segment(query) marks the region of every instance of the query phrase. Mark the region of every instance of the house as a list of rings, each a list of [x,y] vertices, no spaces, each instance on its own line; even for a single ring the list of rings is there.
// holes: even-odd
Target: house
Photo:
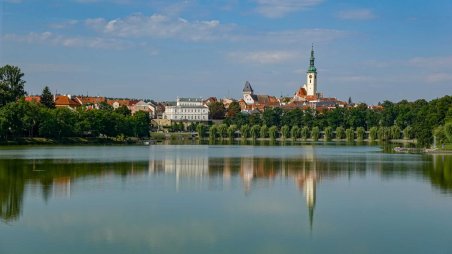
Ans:
[[[23,99],[25,99],[25,101],[31,102],[40,103],[41,99],[41,96],[27,96]]]
[[[251,85],[247,80],[243,89],[243,99],[239,101],[242,111],[257,110],[255,109],[262,111],[266,108],[271,107],[279,107],[280,103],[278,99],[274,96],[264,95],[258,95],[254,94],[254,91]]]
[[[70,95],[56,95],[55,98],[55,107],[64,107],[72,109],[75,109],[81,106],[81,104]]]
[[[87,109],[100,109],[100,105],[101,103],[105,103],[107,101],[105,97],[98,97],[81,96],[77,96],[73,98],[76,101]]]
[[[139,111],[143,111],[148,113],[150,118],[154,118],[156,114],[156,105],[150,102],[145,102],[142,100],[139,101],[131,106],[130,107],[132,115]]]

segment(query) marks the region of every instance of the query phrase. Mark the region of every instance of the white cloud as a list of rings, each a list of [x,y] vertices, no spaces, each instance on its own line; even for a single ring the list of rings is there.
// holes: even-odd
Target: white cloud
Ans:
[[[301,54],[299,52],[289,51],[257,51],[253,52],[233,52],[228,54],[229,58],[233,59],[239,62],[247,63],[268,64],[276,64],[285,62],[299,58]]]
[[[452,56],[445,56],[441,57],[415,57],[408,60],[408,64],[413,66],[427,68],[437,68],[448,67],[452,66]]]
[[[337,16],[339,19],[348,20],[370,20],[376,18],[375,14],[370,10],[368,9],[356,9],[354,10],[347,10],[339,12]]]
[[[223,25],[217,20],[191,21],[181,18],[175,18],[163,15],[157,14],[149,16],[145,16],[141,14],[135,14],[127,17],[109,20],[101,18],[85,20],[85,24],[89,27],[97,31],[111,36],[124,37],[137,37],[164,38],[174,38],[191,41],[209,41],[226,37],[227,32],[230,30],[230,27]]]
[[[273,18],[277,18],[282,17],[290,13],[299,11],[316,6],[323,2],[323,0],[254,0],[257,4],[256,11],[262,15],[266,17]]]
[[[437,83],[448,82],[452,82],[452,74],[450,73],[433,73],[426,76],[425,80],[430,83]]]
[[[77,25],[80,22],[77,20],[68,20],[58,23],[51,24],[50,27],[54,29],[63,29],[73,26]]]
[[[58,35],[49,32],[35,33],[33,32],[25,35],[9,34],[2,36],[2,39],[6,41],[23,42],[34,44],[48,44],[67,47],[83,47],[87,48],[110,49],[123,49],[132,46],[130,42],[125,41],[116,39],[96,37],[74,37]]]

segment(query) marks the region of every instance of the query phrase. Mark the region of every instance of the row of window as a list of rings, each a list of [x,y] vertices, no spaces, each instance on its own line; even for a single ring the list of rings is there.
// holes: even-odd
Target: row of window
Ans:
[[[207,116],[203,115],[205,116],[197,116],[185,115],[177,116],[177,114],[174,118],[176,119],[174,120],[207,120]]]

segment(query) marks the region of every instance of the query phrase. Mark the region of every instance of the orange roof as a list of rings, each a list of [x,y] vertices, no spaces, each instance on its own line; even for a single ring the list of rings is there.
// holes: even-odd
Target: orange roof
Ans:
[[[60,96],[56,96],[55,102],[55,106],[65,106],[76,107],[81,105],[81,104],[74,100],[69,98],[68,96],[62,95],[58,95]]]
[[[307,90],[306,92],[305,88],[302,87],[301,86],[295,94],[296,96],[301,97],[305,97],[307,94]]]
[[[107,103],[110,105],[114,105],[112,104],[116,102],[121,106],[129,106],[130,100],[123,99],[115,100],[109,100],[111,99],[107,100]]]
[[[41,96],[27,96],[26,98],[25,96],[25,101],[31,102],[35,102],[40,103],[41,99]]]
[[[89,97],[77,96],[76,99],[79,103],[84,104],[98,104],[106,101],[105,97]]]

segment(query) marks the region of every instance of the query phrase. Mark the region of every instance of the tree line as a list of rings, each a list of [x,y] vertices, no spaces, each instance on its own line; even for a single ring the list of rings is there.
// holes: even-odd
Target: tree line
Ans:
[[[340,107],[330,110],[318,111],[311,109],[303,110],[299,109],[285,110],[281,108],[266,108],[263,113],[248,114],[240,112],[235,105],[226,112],[226,116],[223,122],[226,126],[245,132],[250,130],[250,134],[244,133],[243,136],[255,136],[264,137],[264,131],[257,131],[258,127],[265,129],[276,129],[275,135],[279,135],[284,138],[291,137],[310,137],[318,131],[326,134],[326,139],[332,139],[334,134],[341,139],[344,133],[351,132],[359,139],[364,130],[363,138],[388,140],[401,138],[416,139],[421,146],[427,146],[433,143],[433,136],[437,137],[439,142],[452,142],[452,96],[446,96],[429,101],[422,99],[411,102],[405,100],[395,103],[385,100],[378,109],[371,109],[365,104],[359,104],[353,107],[341,108]],[[225,127],[215,126],[218,132]]]
[[[7,65],[0,68],[0,140],[8,140],[25,137],[42,137],[59,139],[69,137],[115,137],[119,138],[130,137],[148,137],[150,129],[148,113],[139,111],[132,115],[129,109],[124,106],[114,110],[110,105],[104,105],[98,110],[88,110],[81,108],[76,110],[64,107],[55,108],[52,95],[47,86],[43,90],[40,103],[25,101],[23,97],[26,95],[24,88],[25,81],[22,80],[23,74],[18,67]]]

